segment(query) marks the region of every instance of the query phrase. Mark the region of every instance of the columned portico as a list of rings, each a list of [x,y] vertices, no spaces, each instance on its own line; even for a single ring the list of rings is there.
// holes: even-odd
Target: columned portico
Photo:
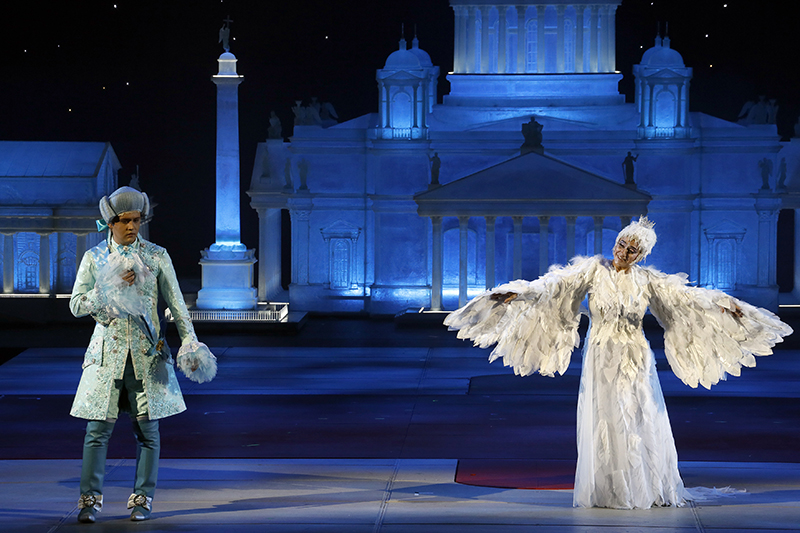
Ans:
[[[512,159],[490,168],[431,190],[415,195],[419,215],[430,218],[432,227],[431,310],[443,310],[443,291],[454,289],[452,277],[445,288],[445,272],[443,227],[458,232],[457,266],[450,262],[449,272],[457,272],[458,306],[466,304],[472,291],[482,290],[510,280],[523,278],[523,271],[545,274],[552,263],[566,261],[577,253],[592,255],[611,252],[604,249],[604,234],[609,239],[634,216],[646,213],[650,199],[648,195],[569,165],[546,155],[530,153]],[[477,287],[469,272],[485,271],[485,279]],[[482,247],[477,237],[480,233],[485,239]],[[538,254],[527,251],[535,244]],[[470,240],[469,231],[474,232],[476,239]],[[449,257],[454,259],[454,249],[450,248]],[[501,279],[496,278],[499,263]],[[533,270],[529,267],[531,260],[535,261]],[[577,244],[579,226],[581,242]],[[468,264],[472,259],[481,264]]]
[[[573,4],[556,1],[518,0],[512,5],[499,4],[492,0],[451,0],[455,22],[454,51],[454,74],[503,74],[507,73],[526,74],[556,74],[570,72],[613,73],[615,68],[615,12],[621,0],[600,0],[586,4]],[[590,56],[589,69],[583,67],[584,31],[588,30]],[[556,33],[555,42],[548,45],[547,32]],[[529,38],[528,23],[535,24],[535,35]],[[509,7],[513,8],[512,23],[516,25],[508,26]],[[546,25],[546,20],[556,20],[555,28]],[[530,38],[536,38],[536,47],[530,47]],[[505,60],[509,55],[514,59],[509,66]],[[537,66],[532,72],[525,67],[529,64]],[[547,56],[557,58],[553,63],[547,61]],[[589,16],[588,29],[585,24],[587,12]],[[498,28],[496,33],[490,30],[494,27]]]

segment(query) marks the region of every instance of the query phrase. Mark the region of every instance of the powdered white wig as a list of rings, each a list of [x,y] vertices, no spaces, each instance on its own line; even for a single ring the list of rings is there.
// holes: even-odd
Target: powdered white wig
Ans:
[[[616,238],[615,245],[622,238],[629,242],[635,242],[640,251],[640,253],[635,262],[639,262],[648,255],[649,255],[657,241],[656,233],[653,229],[655,223],[644,216],[640,216],[638,220],[631,223],[620,231]]]
[[[147,218],[150,208],[150,203],[147,194],[130,187],[125,186],[120,188],[115,191],[108,197],[104,196],[99,203],[99,208],[102,216],[106,224],[110,224],[115,217],[123,213],[131,211],[140,211],[143,221]]]

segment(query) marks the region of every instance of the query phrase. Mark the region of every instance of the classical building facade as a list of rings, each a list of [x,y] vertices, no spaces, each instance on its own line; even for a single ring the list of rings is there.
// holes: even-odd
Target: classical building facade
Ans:
[[[97,232],[98,202],[117,188],[117,174],[120,164],[110,144],[99,142],[34,142],[0,141],[0,259],[4,295],[51,295],[71,292],[78,264],[85,250],[100,242],[106,236]]]
[[[333,127],[297,125],[289,142],[270,140],[258,146],[249,194],[260,219],[259,299],[269,299],[280,291],[280,210],[288,210],[291,218],[291,265],[290,306],[299,311],[394,313],[410,308],[452,309],[476,293],[511,279],[536,277],[575,254],[609,253],[617,231],[632,218],[645,213],[656,222],[659,243],[647,262],[667,272],[685,272],[700,285],[718,287],[762,306],[777,309],[776,255],[778,211],[800,205],[792,188],[798,171],[797,142],[781,142],[774,123],[735,124],[689,109],[692,72],[668,38],[659,37],[634,68],[635,103],[627,103],[616,87],[624,74],[615,71],[615,13],[619,0],[584,3],[530,0],[507,4],[478,0],[450,0],[455,20],[454,71],[446,76],[451,88],[441,104],[434,101],[438,70],[415,40],[410,49],[404,39],[376,74],[379,110]]]

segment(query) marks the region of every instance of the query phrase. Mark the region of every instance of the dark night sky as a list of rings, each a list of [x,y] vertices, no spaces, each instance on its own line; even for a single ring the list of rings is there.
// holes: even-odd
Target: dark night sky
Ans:
[[[276,110],[289,134],[293,100],[314,97],[333,103],[342,121],[377,110],[375,71],[396,48],[402,22],[410,41],[416,23],[421,46],[441,69],[440,96],[449,90],[443,75],[452,68],[453,16],[447,0],[284,0],[199,0],[29,1],[4,2],[3,81],[0,87],[0,140],[110,141],[124,167],[119,182],[124,185],[139,164],[142,188],[159,204],[150,238],[169,249],[181,277],[199,278],[199,251],[214,241],[215,87],[209,77],[217,71],[216,59],[222,51],[216,37],[226,14],[233,18],[231,51],[237,56],[244,81],[239,89],[242,202],[242,241],[251,248],[257,244],[257,219],[244,192],[248,187],[256,143],[266,139],[269,111]],[[669,21],[672,44],[694,70],[691,92],[691,109],[734,121],[744,102],[761,94],[778,99],[780,132],[788,136],[800,110],[800,53],[793,21],[784,2],[722,1],[696,0],[624,0],[617,12],[617,68],[625,77],[619,89],[632,101],[632,66],[652,44],[658,21]]]

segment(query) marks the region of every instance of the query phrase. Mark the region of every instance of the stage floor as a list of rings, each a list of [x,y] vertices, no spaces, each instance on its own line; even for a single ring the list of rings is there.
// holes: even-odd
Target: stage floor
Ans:
[[[688,389],[672,376],[662,356],[659,367],[686,486],[726,487],[747,491],[681,508],[623,511],[571,508],[571,489],[525,490],[498,487],[492,471],[514,486],[535,486],[536,469],[548,464],[568,475],[575,458],[575,410],[580,361],[576,356],[566,377],[518,377],[498,363],[486,363],[487,350],[474,349],[441,328],[398,328],[388,321],[312,319],[298,336],[273,336],[248,333],[201,335],[219,358],[219,375],[213,383],[198,385],[180,378],[189,411],[162,421],[162,462],[152,521],[129,523],[124,505],[132,485],[134,444],[126,419],[119,420],[109,453],[105,506],[96,524],[87,527],[95,531],[170,531],[449,532],[564,531],[716,531],[800,531],[800,352],[790,345],[709,391]],[[85,423],[68,415],[82,360],[81,336],[49,338],[45,329],[41,338],[0,367],[0,532],[74,531],[82,439]],[[463,480],[473,471],[484,474],[474,485],[455,482],[460,460]],[[3,344],[10,345],[9,330],[4,330]]]

